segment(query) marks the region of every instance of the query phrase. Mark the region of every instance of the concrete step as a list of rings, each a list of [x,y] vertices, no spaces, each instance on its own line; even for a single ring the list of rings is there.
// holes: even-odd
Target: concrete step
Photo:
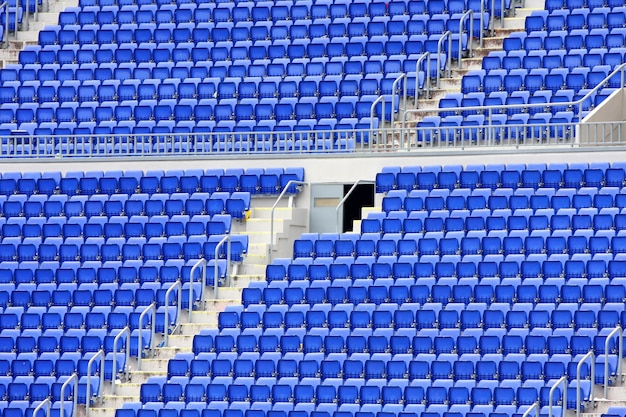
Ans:
[[[104,402],[101,407],[93,407],[90,409],[90,413],[94,413],[94,417],[96,410],[115,410],[122,407],[126,403],[131,402],[135,402],[139,401],[139,395],[118,395],[112,396],[107,396],[104,398]],[[121,390],[118,391],[121,392]]]
[[[268,218],[252,218],[248,219],[246,227],[247,232],[269,232],[271,228],[271,220]],[[274,233],[279,233],[284,231],[284,226],[286,219],[282,218],[274,218]]]
[[[254,208],[252,214],[253,218],[264,219],[271,219],[272,212],[271,207],[260,207]],[[291,218],[292,208],[284,207],[276,207],[274,210],[274,219],[286,219]]]

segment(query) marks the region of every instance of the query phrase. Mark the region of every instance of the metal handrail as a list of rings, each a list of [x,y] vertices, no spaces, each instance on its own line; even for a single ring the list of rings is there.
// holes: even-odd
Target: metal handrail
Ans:
[[[415,100],[415,109],[419,108],[418,107],[419,91],[419,74],[421,65],[424,60],[428,61],[427,62],[427,68],[424,72],[425,75],[424,80],[424,85],[426,88],[427,93],[425,97],[430,98],[430,76],[431,56],[430,52],[426,51],[418,59],[416,63],[416,73]]]
[[[125,360],[125,364],[128,365],[130,357],[130,344],[131,332],[129,326],[125,326],[115,337],[113,342],[113,346],[112,371],[112,380],[111,391],[114,396],[116,388],[117,364],[117,353],[118,343],[120,339],[123,335],[126,335],[126,343],[125,354],[126,358]]]
[[[406,73],[402,73],[396,78],[392,84],[391,108],[391,118],[390,125],[393,129],[395,116],[394,110],[395,112],[395,103],[396,89],[400,81],[404,79],[403,94],[404,102],[406,107],[407,92],[407,88],[408,78]],[[398,112],[400,107],[400,102],[398,106]]]
[[[357,180],[352,186],[335,208],[336,229],[336,233],[340,233],[340,229],[339,210],[344,204],[359,184],[374,184],[375,182],[368,180]]]
[[[618,361],[617,378],[621,381],[622,374],[621,372],[622,362],[621,357],[623,350],[623,331],[619,325],[606,336],[605,344],[605,348],[604,375],[604,391],[603,389],[604,398],[607,399],[608,397],[609,373],[609,363],[608,359],[609,351],[609,345],[612,338],[617,333],[619,334],[618,339]]]
[[[479,41],[480,48],[483,48],[484,44],[484,24],[485,4],[485,0],[481,0],[480,20],[480,24]]]
[[[206,275],[207,263],[206,259],[202,258],[195,263],[190,272],[189,283],[190,287],[189,288],[189,304],[188,309],[189,307],[188,319],[190,324],[192,321],[192,316],[194,299],[193,288],[195,272],[198,267],[202,266],[202,282],[201,295],[204,291],[204,287],[206,284]]]
[[[220,241],[216,246],[215,251],[215,256],[214,279],[214,296],[217,300],[218,295],[219,281],[219,270],[218,266],[219,252],[222,246],[226,243],[228,243],[227,248],[226,279],[229,284],[230,282],[230,272],[231,250],[231,241],[230,234],[226,234]],[[203,289],[206,284],[206,282],[203,282]]]
[[[72,397],[73,403],[72,416],[77,408],[78,390],[78,385],[79,381],[77,373],[74,373],[62,384],[60,392],[60,409],[59,416],[64,417],[65,411],[64,407],[65,395],[65,391],[68,386],[70,382],[74,381],[74,393]]]
[[[3,34],[4,40],[3,42],[5,47],[9,47],[8,33],[9,35],[9,8],[8,1],[6,1],[1,4],[0,5],[0,9],[5,8],[5,23],[4,32]]]
[[[275,201],[271,209],[270,220],[270,231],[269,254],[269,264],[273,260],[274,238],[274,218],[275,210],[278,204],[283,197],[287,192],[292,185],[296,185],[303,186],[308,184],[304,181],[294,180],[289,180]]]
[[[377,102],[382,102],[382,115],[381,120],[379,126],[380,131],[384,128],[385,114],[385,105],[386,101],[384,95],[380,95],[372,104],[370,110],[370,129],[373,133],[374,127],[374,122],[375,106],[379,103]]]
[[[101,349],[92,356],[88,362],[86,391],[85,408],[85,416],[89,417],[89,413],[91,402],[91,369],[92,365],[97,358],[101,358],[100,366],[100,370],[99,374],[100,380],[99,391],[102,387],[104,382],[104,367],[105,357],[104,350]],[[97,393],[96,398],[100,397]]]
[[[26,9],[23,14],[23,18],[22,22],[23,22],[22,30],[24,30],[28,31],[29,29],[29,21],[28,21],[30,13],[30,0],[25,0],[26,2]],[[35,9],[35,13],[37,9],[37,7],[36,6]],[[33,0],[36,2],[39,0]]]
[[[490,16],[491,26],[491,35],[495,37],[495,1],[497,0],[491,0],[491,12]],[[505,4],[504,0],[501,0],[501,13],[500,18],[501,24],[501,28],[504,28],[504,18],[505,14],[504,7],[505,9]]]
[[[168,347],[169,325],[169,300],[171,292],[175,289],[178,289],[177,297],[177,311],[175,323],[175,330],[178,325],[178,321],[180,320],[181,309],[182,289],[182,283],[180,279],[179,279],[171,285],[167,290],[165,296],[164,328],[163,346]],[[190,286],[190,294],[192,292]]]
[[[550,388],[549,395],[549,410],[548,417],[553,417],[553,395],[557,388],[563,383],[563,395],[562,400],[563,410],[567,410],[567,388],[568,380],[567,376],[562,376],[559,380],[555,382],[553,386]]]
[[[153,302],[141,313],[139,318],[138,337],[138,353],[137,364],[138,370],[141,370],[141,366],[143,353],[143,320],[147,313],[151,311],[151,327],[150,342],[148,348],[150,352],[152,352],[155,333],[156,309],[156,304],[157,303]]]
[[[582,365],[590,359],[590,368],[592,389],[593,392],[593,385],[595,382],[595,353],[591,350],[581,358],[577,365],[576,372],[577,389],[576,396],[576,417],[580,417],[581,399],[581,374]],[[595,401],[592,392],[590,395],[590,399],[593,407],[595,405]]]
[[[37,417],[38,412],[45,406],[46,406],[46,417],[50,417],[51,405],[51,403],[50,398],[44,398],[37,406],[33,411],[32,417]]]
[[[441,68],[441,64],[440,60],[442,51],[443,40],[448,39],[448,52],[446,55],[446,76],[449,77],[451,73],[450,64],[451,66],[452,41],[452,32],[448,30],[442,34],[437,44],[437,62],[436,85],[438,89],[440,88]]]
[[[469,57],[472,57],[473,53],[473,25],[474,21],[473,16],[474,13],[472,9],[470,9],[461,16],[459,26],[459,43],[458,64],[458,68],[461,69],[462,67],[462,55],[463,51],[462,44],[462,39],[464,31],[463,25],[465,20],[469,15],[469,28],[468,45]]]
[[[621,72],[622,77],[621,82],[623,88],[625,85],[625,76],[626,62],[617,67],[614,71],[602,80],[597,86],[592,89],[582,98],[569,102],[541,103],[512,104],[496,106],[497,105],[487,106],[471,106],[424,110],[418,109],[408,109],[403,112],[403,118],[407,121],[407,115],[411,114],[434,113],[445,112],[478,111],[488,112],[489,121],[493,111],[501,112],[502,110],[513,109],[557,107],[569,107],[580,106],[581,109],[578,115],[582,114],[582,106],[586,100],[590,98],[592,94],[603,88],[605,83],[609,81],[614,76]]]
[[[537,401],[531,405],[522,415],[522,417],[529,417],[532,411],[535,410],[536,410],[536,415],[534,416],[539,417],[540,415],[540,409],[539,402]]]

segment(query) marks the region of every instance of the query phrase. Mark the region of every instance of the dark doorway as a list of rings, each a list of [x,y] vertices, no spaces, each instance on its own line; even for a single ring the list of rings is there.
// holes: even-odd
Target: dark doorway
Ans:
[[[356,220],[361,219],[362,209],[364,207],[374,207],[374,193],[375,191],[374,184],[359,184],[345,202],[343,208],[343,223],[342,232],[352,231],[353,221]],[[344,197],[353,186],[348,184],[344,184]]]

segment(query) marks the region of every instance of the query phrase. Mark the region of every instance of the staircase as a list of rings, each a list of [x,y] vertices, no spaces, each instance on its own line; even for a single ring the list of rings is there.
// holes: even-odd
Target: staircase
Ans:
[[[487,56],[490,52],[502,50],[504,40],[510,33],[524,30],[525,20],[534,10],[543,10],[545,6],[545,0],[521,0],[522,4],[515,8],[515,14],[505,17],[503,23],[499,18],[495,21],[491,30],[487,32],[483,40],[483,46],[481,47],[478,39],[474,39],[473,48],[473,56],[464,57],[461,61],[461,68],[459,68],[457,58],[453,57],[451,67],[452,76],[448,78],[441,78],[439,88],[437,88],[435,79],[431,80],[430,97],[420,98],[416,104],[413,97],[407,97],[406,102],[400,97],[400,107],[393,124],[394,128],[402,128],[402,116],[405,111],[417,108],[426,111],[418,114],[412,113],[407,114],[406,127],[414,127],[423,117],[437,115],[434,110],[438,108],[439,100],[449,93],[460,93],[462,77],[470,71],[481,69],[482,65],[482,59]],[[403,141],[399,134],[386,133],[386,139],[377,145],[384,148],[393,149],[403,148],[407,150],[416,146],[416,132],[411,132]],[[513,0],[512,4],[517,3]]]
[[[607,398],[604,398],[603,386],[599,385],[595,385],[594,390],[594,397],[596,400],[595,407],[588,405],[584,412],[580,413],[580,417],[600,417],[602,413],[607,413],[608,409],[615,406],[624,407],[626,406],[626,386],[622,381],[621,383],[616,381],[613,386],[609,386],[607,392]],[[622,359],[622,370],[624,370],[624,366],[626,366],[626,360]],[[574,412],[573,411],[568,417],[574,417]]]
[[[43,0],[43,4],[39,9],[36,20],[34,15],[24,13],[22,26],[17,34],[9,32],[9,46],[0,50],[0,68],[4,68],[8,65],[18,63],[19,52],[29,45],[38,45],[38,40],[39,32],[46,26],[58,24],[59,13],[69,7],[74,7],[78,6],[78,0]],[[38,0],[28,0],[33,2]]]
[[[102,402],[94,405],[90,410],[90,417],[114,417],[116,410],[127,403],[139,401],[141,384],[147,381],[150,376],[166,376],[168,361],[181,352],[192,353],[193,337],[203,329],[217,328],[219,313],[229,305],[237,305],[241,303],[241,291],[251,282],[265,279],[265,268],[269,260],[269,243],[271,224],[271,208],[275,201],[275,197],[252,199],[251,216],[247,221],[233,222],[231,234],[246,234],[250,237],[248,253],[241,264],[232,266],[230,286],[220,287],[216,297],[212,287],[206,288],[204,300],[204,310],[192,311],[191,323],[188,317],[188,310],[182,310],[180,318],[180,323],[177,333],[168,337],[168,347],[155,347],[153,356],[142,359],[140,371],[135,357],[130,359],[130,380],[117,382],[114,395],[110,383],[106,381],[103,391]],[[291,257],[293,242],[306,228],[308,221],[308,209],[293,207],[295,196],[285,200],[275,209],[274,242],[274,254]],[[76,417],[84,417],[86,411],[84,405],[79,405]],[[162,341],[161,335],[157,335],[153,346],[159,346]]]

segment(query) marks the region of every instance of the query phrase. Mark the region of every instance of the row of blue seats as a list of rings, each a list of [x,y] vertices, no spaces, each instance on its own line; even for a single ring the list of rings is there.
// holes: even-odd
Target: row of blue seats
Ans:
[[[522,215],[528,208],[536,215],[542,214],[539,210],[554,210],[555,214],[586,214],[591,215],[594,219],[599,216],[610,216],[612,222],[620,219],[619,211],[626,206],[626,200],[619,194],[615,194],[615,200],[611,194],[574,194],[571,199],[568,195],[555,195],[551,197],[544,194],[535,194],[529,199],[526,195],[514,194],[508,197],[503,195],[492,195],[485,199],[482,195],[464,196],[457,193],[446,197],[432,196],[424,198],[417,196],[413,189],[410,194],[403,190],[393,190],[383,198],[382,205],[383,212],[387,215],[382,221],[391,220],[390,213],[404,211],[408,212],[421,211],[427,211],[433,219],[433,211],[446,210],[450,211],[450,217],[440,219],[446,223],[459,221],[450,219],[463,216],[452,212],[458,210],[464,213],[488,209],[494,217],[499,214],[503,217],[513,215]],[[567,209],[574,209],[572,213]]]
[[[358,386],[348,385],[336,387],[324,385],[297,385],[293,388],[287,385],[275,385],[271,388],[265,385],[254,385],[250,387],[250,393],[245,385],[231,385],[209,384],[205,387],[197,383],[184,386],[174,383],[164,385],[161,390],[158,384],[147,383],[142,385],[140,397],[142,403],[159,401],[165,404],[172,401],[196,402],[205,401],[209,404],[213,401],[236,402],[249,402],[253,404],[259,402],[310,404],[336,403],[340,406],[349,404],[355,406],[373,404],[390,405],[407,404],[444,405],[449,406],[470,404],[470,389],[463,387],[444,388],[435,386],[427,387],[406,387],[404,390],[396,386],[386,386],[381,388],[374,386]],[[493,404],[497,406],[516,404],[522,406],[534,404],[540,398],[535,388],[519,387],[516,392],[513,388],[502,388],[496,392]],[[548,404],[548,387],[542,387],[543,406]],[[568,405],[575,409],[575,400],[568,400]],[[570,392],[576,394],[576,388],[572,385]],[[518,407],[513,405],[513,409],[517,411]],[[560,391],[557,398],[561,396]]]
[[[601,278],[607,276],[613,280],[625,276],[620,268],[625,266],[623,260],[590,260],[586,262],[582,260],[567,260],[563,262],[561,257],[542,262],[536,261],[524,261],[519,264],[514,261],[498,262],[486,260],[477,262],[467,261],[454,263],[437,261],[431,264],[432,256],[426,257],[421,263],[413,256],[405,256],[397,259],[402,262],[372,264],[377,265],[376,269],[381,271],[381,275],[374,278],[387,278],[391,276],[395,278],[432,278],[436,277],[481,278],[535,278],[542,275],[544,279],[561,277],[567,279],[587,277],[592,278]],[[372,277],[369,265],[365,263],[354,264],[353,258],[347,258],[344,263],[333,263],[329,266],[320,263],[307,265],[301,264],[294,264],[290,266],[282,265],[276,262],[267,266],[266,275],[268,282],[281,281],[331,281],[348,278],[356,279]],[[352,263],[348,263],[348,259],[352,259]],[[388,267],[392,267],[389,275]],[[292,259],[287,259],[288,265]]]
[[[119,196],[109,202],[107,197],[116,194],[133,196],[133,200],[125,200],[123,204],[131,204],[129,201],[137,201],[133,204],[144,204],[142,194],[149,197],[155,194],[163,194],[159,198],[164,205],[170,194],[179,193],[176,197],[181,201],[198,201],[204,204],[211,199],[211,195],[217,192],[231,193],[241,191],[238,195],[241,199],[247,192],[256,192],[263,180],[263,193],[276,193],[281,182],[283,188],[289,180],[303,181],[303,170],[298,168],[284,170],[280,169],[257,170],[251,169],[248,173],[241,171],[234,171],[227,173],[212,172],[206,175],[200,172],[195,175],[163,175],[157,176],[158,172],[147,174],[139,177],[120,173],[119,178],[108,173],[106,177],[101,173],[91,173],[62,177],[64,178],[36,177],[13,178],[5,175],[0,181],[0,194],[11,197],[16,194],[28,197],[34,194],[46,195],[52,200],[51,195],[64,195],[70,197],[77,195],[91,196],[95,194],[101,194],[105,196],[103,203],[117,204],[112,201],[122,202]],[[224,202],[232,195],[228,194],[216,194],[214,198]],[[66,203],[61,197],[55,197],[56,201]],[[73,199],[77,204],[84,205],[77,199]],[[49,199],[42,198],[42,203]]]
[[[71,85],[64,86],[50,85],[39,86],[37,82],[27,82],[18,86],[9,81],[0,88],[0,101],[4,104],[17,103],[24,104],[34,102],[35,98],[41,104],[52,100],[47,99],[50,95],[58,100],[58,106],[47,107],[49,112],[67,102],[73,102],[77,98],[86,100],[81,107],[87,107],[119,102],[123,105],[146,105],[156,98],[160,100],[172,100],[176,105],[207,104],[214,106],[218,104],[230,104],[233,97],[238,100],[234,104],[273,102],[265,99],[312,98],[306,102],[314,104],[326,97],[356,97],[360,93],[367,95],[381,90],[388,94],[393,91],[387,84],[388,78],[378,76],[367,76],[359,81],[354,79],[339,80],[339,76],[327,77],[312,77],[308,79],[269,77],[262,79],[248,79],[244,82],[239,78],[230,77],[222,81],[206,79],[202,82],[186,82],[180,83],[165,81],[146,82],[137,86],[127,80],[122,84],[83,85],[78,87]],[[36,111],[38,118],[45,122],[43,108]],[[121,120],[125,120],[122,114],[115,114]],[[15,108],[15,106],[2,106],[3,109]],[[395,68],[392,72],[399,72],[400,68]]]
[[[613,8],[601,6],[601,7],[586,9],[576,8],[561,14],[553,13],[549,14],[544,11],[535,12],[526,18],[525,23],[526,32],[529,33],[536,31],[549,31],[569,29],[569,30],[603,28],[607,27],[611,29],[616,28],[622,28],[626,22],[626,9],[622,6],[618,6]]]
[[[486,71],[498,69],[513,70],[519,69],[534,70],[542,68],[550,70],[555,70],[565,68],[579,74],[587,74],[592,67],[603,65],[619,65],[618,62],[624,55],[624,48],[620,47],[611,47],[607,51],[594,49],[592,53],[584,52],[579,49],[568,51],[557,51],[553,50],[549,52],[533,50],[526,53],[518,51],[502,51],[499,53],[493,53],[483,59],[482,65],[482,69]]]
[[[611,169],[626,169],[626,164],[619,162],[607,163],[609,162],[574,162],[570,163],[554,162],[549,163],[541,162],[535,163],[514,163],[506,164],[502,163],[482,164],[469,164],[465,166],[459,164],[443,165],[411,166],[387,166],[382,168],[381,173],[392,173],[396,175],[401,172],[410,172],[416,174],[420,172],[432,172],[436,174],[443,171],[448,172],[455,172],[458,176],[463,171],[474,171],[479,173],[483,171],[494,171],[500,174],[504,171],[516,171],[520,173],[525,170],[537,170],[541,171],[550,170],[557,170],[563,172],[566,170],[575,170],[600,169],[604,171]]]
[[[416,172],[396,170],[378,173],[376,177],[377,185],[377,192],[382,193],[390,191],[397,188],[409,191],[416,189],[432,190],[436,188],[446,188],[452,191],[457,188],[468,188],[472,190],[476,188],[489,188],[493,193],[496,189],[509,188],[514,190],[518,188],[528,188],[531,192],[540,188],[571,188],[578,189],[582,187],[622,187],[626,178],[626,171],[621,167],[604,169],[593,168],[578,168],[561,170],[555,169],[505,169],[500,172],[493,170],[483,170],[479,171],[465,170],[458,173],[453,171],[433,172]],[[486,194],[485,199],[490,196]]]
[[[67,201],[64,205],[59,201],[47,201],[43,203],[39,201],[29,201],[22,204],[18,201],[7,201],[1,204],[0,212],[2,216],[9,218],[23,216],[27,218],[36,217],[55,217],[64,216],[69,218],[75,216],[83,216],[87,219],[96,216],[123,216],[128,219],[134,216],[145,216],[149,217],[163,215],[171,218],[177,215],[186,215],[187,220],[196,215],[216,215],[225,213],[237,218],[238,211],[248,210],[250,206],[249,197],[246,190],[244,197],[240,192],[234,192],[231,197],[224,201],[219,199],[208,199],[205,204],[200,199],[178,200],[166,200],[165,204],[158,200],[148,200],[145,205],[141,201],[131,200],[123,204],[118,200],[113,204],[104,204],[100,201],[87,201],[84,205],[77,201]],[[271,192],[275,191],[277,187],[271,187]],[[113,203],[111,200],[105,203]],[[125,207],[130,209],[126,212]],[[118,224],[121,219],[117,219]]]
[[[619,2],[614,0],[600,1],[602,0],[592,0],[588,1],[580,0],[550,0],[546,5],[546,10],[549,12],[553,12],[559,10],[565,9],[574,10],[572,9],[587,8],[594,9],[597,7],[620,7],[624,5]]]
[[[251,305],[264,305],[268,308],[273,305],[285,304],[290,307],[299,304],[329,303],[333,305],[348,303],[356,305],[360,303],[372,303],[378,305],[385,303],[395,303],[400,305],[405,302],[422,303],[439,302],[445,305],[449,303],[461,303],[465,305],[479,300],[484,301],[486,298],[495,302],[516,303],[541,303],[545,302],[582,303],[621,303],[626,297],[626,292],[617,285],[606,285],[603,289],[601,285],[584,284],[582,287],[566,283],[560,287],[550,284],[544,284],[537,287],[530,285],[523,285],[516,288],[511,285],[496,285],[491,293],[487,288],[467,285],[436,285],[429,289],[432,293],[424,296],[427,287],[402,285],[398,282],[388,288],[381,285],[375,285],[368,287],[361,286],[355,283],[347,288],[333,285],[326,288],[306,287],[288,287],[284,289],[277,287],[267,287],[263,288],[251,287],[245,288],[242,293],[242,304],[246,309]],[[108,296],[109,292],[102,290],[99,295]],[[480,295],[480,291],[484,291],[487,295]],[[87,293],[81,292],[82,297]]]

